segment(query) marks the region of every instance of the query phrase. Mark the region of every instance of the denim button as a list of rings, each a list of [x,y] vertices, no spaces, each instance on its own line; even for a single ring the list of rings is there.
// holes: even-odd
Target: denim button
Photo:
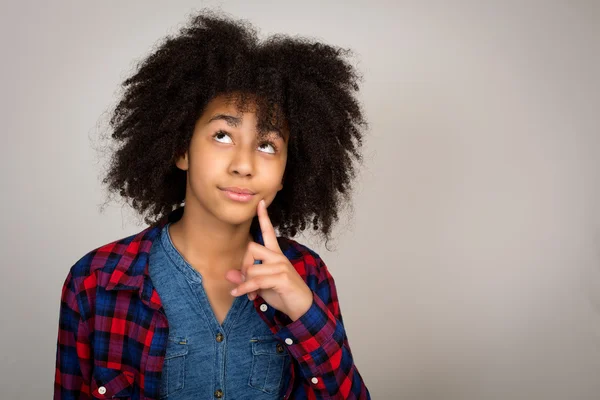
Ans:
[[[216,336],[216,341],[218,342],[222,342],[224,338],[223,334],[219,332]]]
[[[214,392],[214,396],[217,398],[219,398],[223,397],[223,393],[221,389],[219,389]]]
[[[281,343],[279,343],[276,345],[276,349],[278,353],[282,353],[284,351],[283,347]]]

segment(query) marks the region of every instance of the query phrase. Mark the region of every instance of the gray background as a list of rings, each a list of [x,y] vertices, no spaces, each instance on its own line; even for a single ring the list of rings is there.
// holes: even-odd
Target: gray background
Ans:
[[[349,339],[357,365],[375,399],[570,399],[598,399],[600,395],[600,188],[599,179],[600,5],[593,1],[438,1],[231,1],[227,2],[175,1],[20,2],[2,3],[1,44],[2,184],[0,398],[39,399],[52,397],[60,289],[70,266],[89,250],[145,228],[130,210],[116,203],[99,213],[105,194],[99,180],[104,160],[93,149],[105,112],[115,101],[118,85],[164,34],[176,32],[192,10],[216,3],[236,17],[246,18],[260,28],[262,37],[277,32],[308,36],[355,50],[357,66],[365,73],[362,100],[371,126],[365,149],[365,166],[358,182],[353,212],[340,221],[331,253],[310,237],[297,237],[320,253],[335,277]]]

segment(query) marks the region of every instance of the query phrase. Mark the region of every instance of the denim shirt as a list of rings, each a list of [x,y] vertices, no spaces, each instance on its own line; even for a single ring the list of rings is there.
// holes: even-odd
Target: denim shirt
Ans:
[[[281,399],[285,391],[284,382],[290,368],[291,357],[258,314],[252,303],[245,295],[236,297],[222,325],[217,321],[202,284],[202,276],[183,257],[173,245],[168,229],[169,223],[164,227],[150,251],[149,274],[162,302],[169,325],[169,336],[160,387],[160,397],[175,400],[208,399],[213,398],[243,400],[262,400]]]

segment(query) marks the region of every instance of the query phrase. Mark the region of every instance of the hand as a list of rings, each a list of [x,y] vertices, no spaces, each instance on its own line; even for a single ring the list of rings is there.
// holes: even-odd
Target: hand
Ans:
[[[249,300],[254,300],[258,294],[271,306],[287,315],[294,321],[307,312],[313,301],[313,293],[280,249],[273,226],[269,218],[264,200],[260,200],[257,211],[265,247],[253,241],[249,243],[243,262],[241,270],[232,269],[227,272],[225,278],[239,286],[231,291],[232,296],[240,296],[248,293]],[[254,264],[254,260],[261,260],[263,264]]]

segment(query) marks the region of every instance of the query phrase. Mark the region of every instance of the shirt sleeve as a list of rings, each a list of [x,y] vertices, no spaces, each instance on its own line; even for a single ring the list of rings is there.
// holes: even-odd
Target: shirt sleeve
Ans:
[[[314,270],[315,277],[309,276],[308,283],[313,293],[313,303],[307,312],[297,320],[281,327],[275,335],[286,344],[289,351],[298,363],[301,375],[296,377],[304,380],[305,390],[313,392],[315,399],[370,399],[370,394],[354,362],[346,333],[343,324],[343,320],[340,310],[335,283],[324,262],[317,255],[314,259],[316,266]]]
[[[91,399],[90,388],[90,346],[88,328],[82,320],[73,277],[70,271],[62,288],[59,316],[59,325],[56,355],[56,363],[54,387],[54,400]]]

